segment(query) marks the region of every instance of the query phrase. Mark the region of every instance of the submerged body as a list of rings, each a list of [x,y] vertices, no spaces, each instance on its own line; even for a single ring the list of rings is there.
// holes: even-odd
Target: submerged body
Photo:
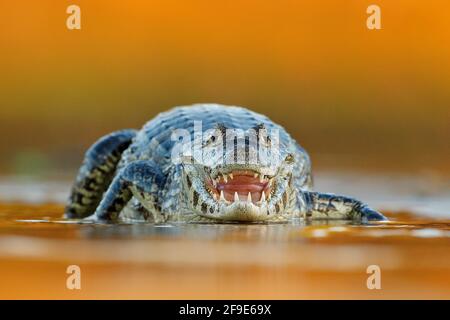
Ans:
[[[284,128],[262,115],[241,107],[230,107],[213,104],[201,104],[185,107],[178,107],[159,115],[145,125],[140,131],[126,130],[116,132],[102,138],[89,149],[72,190],[65,216],[72,218],[90,217],[99,220],[110,220],[127,219],[158,222],[173,221],[209,222],[238,221],[256,222],[261,221],[287,221],[294,218],[329,219],[348,219],[360,221],[385,220],[384,216],[357,200],[348,197],[312,191],[311,166],[309,156],[287,132]]]

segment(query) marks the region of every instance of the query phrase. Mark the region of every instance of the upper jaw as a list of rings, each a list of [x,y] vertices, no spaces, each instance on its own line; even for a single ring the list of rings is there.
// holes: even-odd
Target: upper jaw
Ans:
[[[206,171],[209,171],[209,176],[214,179],[220,176],[226,175],[233,174],[234,171],[249,172],[253,174],[258,173],[256,174],[261,175],[274,176],[276,173],[276,169],[271,167],[267,167],[256,164],[244,164],[246,165],[238,164],[226,164],[228,165],[223,165],[212,168],[206,168]]]
[[[242,168],[229,166],[224,170],[216,170],[205,177],[205,187],[217,203],[229,204],[241,201],[252,203],[259,206],[267,200],[270,200],[274,185],[274,175],[269,175],[267,170],[256,170],[248,167]]]

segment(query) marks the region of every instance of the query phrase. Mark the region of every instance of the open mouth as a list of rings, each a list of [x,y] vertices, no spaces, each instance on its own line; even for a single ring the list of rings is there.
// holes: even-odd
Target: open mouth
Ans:
[[[231,203],[239,201],[246,201],[254,204],[259,205],[270,199],[273,188],[273,176],[263,175],[257,172],[249,170],[234,170],[228,173],[221,173],[207,182],[207,187],[210,192],[216,201],[222,201]]]

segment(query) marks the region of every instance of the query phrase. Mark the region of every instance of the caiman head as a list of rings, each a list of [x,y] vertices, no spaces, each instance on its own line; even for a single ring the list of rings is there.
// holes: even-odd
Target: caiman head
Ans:
[[[238,129],[227,128],[223,125],[219,125],[208,133],[187,149],[194,150],[192,154],[183,156],[181,165],[182,169],[183,197],[189,211],[204,217],[225,221],[252,221],[281,220],[292,212],[295,201],[292,179],[295,160],[293,154],[288,152],[280,141],[278,131],[274,130],[268,132],[263,124],[245,131]]]

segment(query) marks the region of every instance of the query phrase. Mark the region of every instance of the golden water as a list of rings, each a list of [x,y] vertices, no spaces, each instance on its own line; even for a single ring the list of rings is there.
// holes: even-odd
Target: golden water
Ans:
[[[55,193],[66,194],[66,187],[38,182],[21,185],[7,180],[0,188],[3,201],[0,205],[0,298],[280,298],[450,298],[450,215],[445,214],[449,197],[441,188],[425,195],[419,195],[410,188],[396,184],[399,196],[383,205],[398,208],[384,212],[391,218],[390,222],[361,226],[342,221],[309,223],[241,225],[178,224],[172,225],[133,224],[101,225],[64,220],[62,199],[52,197]],[[387,198],[393,183],[370,181],[371,188],[363,191],[368,199],[379,207]],[[78,265],[81,269],[81,290],[66,289],[67,269],[68,265]],[[366,270],[369,265],[378,265],[381,270],[381,290],[368,290],[366,283],[368,276]],[[352,188],[336,184],[337,179],[330,174],[319,179],[319,184],[349,192],[362,188],[361,179],[352,180]],[[20,188],[25,196],[13,197]]]

